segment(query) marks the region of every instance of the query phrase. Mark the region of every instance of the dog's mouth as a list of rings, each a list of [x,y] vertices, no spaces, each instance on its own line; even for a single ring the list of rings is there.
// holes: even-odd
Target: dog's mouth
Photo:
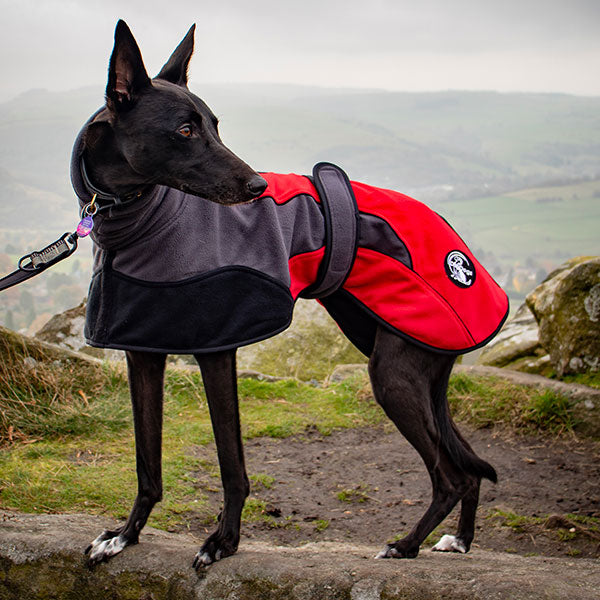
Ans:
[[[266,188],[266,181],[264,187],[258,188],[252,191],[247,188],[244,190],[243,188],[237,192],[229,188],[225,189],[219,186],[215,189],[197,188],[187,184],[183,184],[177,187],[183,192],[195,196],[201,199],[223,205],[251,204],[260,198]]]

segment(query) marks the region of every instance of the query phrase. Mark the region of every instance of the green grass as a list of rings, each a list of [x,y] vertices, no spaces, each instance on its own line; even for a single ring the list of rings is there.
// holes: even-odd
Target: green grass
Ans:
[[[600,372],[592,372],[584,374],[568,375],[564,376],[561,380],[568,383],[575,383],[584,385],[595,388],[600,389]]]
[[[535,516],[521,515],[510,511],[494,509],[486,516],[490,521],[499,526],[510,528],[515,534],[544,535],[562,543],[566,543],[583,538],[595,540],[600,540],[600,518],[572,514]],[[568,552],[574,555],[580,553],[576,548]]]
[[[247,439],[262,436],[280,438],[302,433],[308,429],[314,429],[325,435],[331,433],[334,429],[375,425],[381,423],[384,418],[380,410],[370,398],[361,379],[351,380],[325,388],[319,388],[290,379],[271,383],[249,379],[240,381],[239,388],[243,435]]]
[[[360,484],[352,488],[346,488],[339,491],[336,495],[337,499],[341,502],[352,503],[364,503],[369,500],[368,487],[363,484]]]
[[[325,519],[317,519],[311,522],[314,525],[315,531],[320,532],[326,530],[330,525],[330,521]]]
[[[262,473],[257,474],[253,474],[249,475],[249,479],[253,484],[254,487],[261,487],[265,489],[272,489],[275,480],[272,476]]]
[[[35,354],[39,363],[35,372],[8,368],[0,389],[3,449],[0,455],[0,508],[29,512],[84,512],[126,518],[136,491],[134,443],[126,380],[123,372],[106,366],[89,363],[45,364],[43,354]],[[185,526],[192,519],[207,523],[214,522],[214,509],[208,505],[208,493],[221,490],[214,450],[207,446],[214,439],[200,375],[195,372],[167,369],[165,385],[163,463],[164,499],[153,512],[149,524],[166,529]],[[357,376],[324,389],[290,379],[272,383],[248,379],[239,380],[240,409],[244,439],[266,436],[281,438],[316,431],[325,436],[340,428],[379,426],[387,421],[371,396],[366,376]],[[450,401],[459,420],[468,421],[479,427],[489,427],[500,424],[520,431],[560,433],[570,431],[573,426],[568,403],[562,397],[508,384],[499,380],[475,378],[460,375],[451,378]],[[368,488],[358,485],[340,491],[340,501],[363,502],[368,499]],[[249,501],[244,518],[251,519],[266,515],[258,500]],[[276,482],[261,472],[251,475],[253,485],[268,488]],[[25,355],[35,351],[17,346],[9,356],[15,365],[22,363]]]
[[[552,391],[542,391],[508,383],[499,378],[485,377],[474,377],[463,374],[458,374],[451,377],[448,393],[449,401],[453,415],[458,420],[469,423],[479,428],[491,427],[500,425],[518,432],[535,434],[540,432],[556,435],[572,432],[575,424],[569,399]]]
[[[510,511],[505,511],[498,509],[494,509],[488,516],[489,519],[497,521],[501,526],[508,527],[516,533],[524,533],[530,526],[535,525],[537,526],[541,525],[545,522],[547,517],[535,517],[520,515]]]
[[[57,353],[42,344],[24,338],[4,328],[0,328],[0,423],[0,446],[15,440],[28,441],[66,436],[108,435],[120,430],[127,425],[128,404],[127,397],[127,387],[122,375],[116,370],[66,354]],[[108,400],[103,402],[95,402],[98,397]]]
[[[0,507],[27,512],[80,512],[108,514],[116,518],[126,518],[136,491],[135,452],[125,374],[106,367],[96,367],[100,384],[84,401],[77,391],[80,382],[73,386],[76,391],[46,411],[50,392],[44,393],[42,387],[33,389],[35,417],[22,416],[28,423],[20,436],[13,434],[12,443],[5,439],[5,447],[0,455]],[[207,495],[196,483],[199,472],[212,477],[218,475],[213,451],[205,447],[213,438],[208,410],[199,374],[168,369],[166,374],[163,449],[163,479],[165,498],[153,511],[149,524],[167,529],[185,524],[191,514],[208,522],[213,518],[206,501]],[[385,418],[369,397],[362,381],[349,381],[323,390],[293,380],[271,383],[241,379],[239,386],[244,437],[268,436],[281,437],[315,429],[326,435],[339,428],[376,425]],[[261,473],[252,476],[254,484],[269,488],[274,480]],[[260,508],[249,502],[247,519],[258,513]],[[60,422],[66,414],[72,425]],[[216,482],[211,489],[221,487]]]
[[[245,522],[267,521],[271,518],[266,513],[266,501],[253,497],[249,497],[246,501],[242,513],[242,520]]]

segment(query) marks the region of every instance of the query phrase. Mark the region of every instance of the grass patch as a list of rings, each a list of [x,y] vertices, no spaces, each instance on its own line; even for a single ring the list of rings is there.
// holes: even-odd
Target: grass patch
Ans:
[[[542,535],[559,543],[567,544],[584,540],[591,540],[600,542],[600,518],[572,514],[535,516],[519,515],[513,512],[495,509],[486,517],[498,526],[510,528],[516,534],[529,534],[532,538],[538,535]],[[572,548],[565,552],[574,556],[580,554],[580,550]]]
[[[591,372],[583,374],[570,375],[566,375],[561,378],[561,381],[568,383],[575,383],[584,385],[598,389],[600,389],[600,371],[595,372]]]
[[[106,366],[94,365],[91,374],[78,364],[54,364],[52,376],[36,379],[27,383],[31,405],[15,401],[10,423],[25,423],[18,429],[13,425],[11,441],[5,426],[5,447],[0,455],[0,508],[29,512],[82,512],[107,515],[119,519],[127,517],[136,493],[135,450],[125,374]],[[164,500],[156,506],[149,520],[150,525],[166,529],[186,527],[192,521],[210,521],[213,516],[207,502],[208,494],[214,490],[215,452],[204,448],[214,439],[200,373],[168,369],[165,381],[163,454]],[[246,438],[267,435],[280,437],[315,429],[326,434],[337,428],[374,425],[385,418],[363,389],[363,381],[347,382],[324,389],[290,380],[272,383],[241,379],[239,385],[243,433]],[[275,480],[259,472],[251,477],[254,484],[269,488]],[[255,518],[265,508],[249,501],[245,519]],[[2,397],[6,398],[14,385],[5,386],[2,380]],[[62,396],[54,397],[57,386]],[[78,392],[84,390],[85,398]]]
[[[336,429],[354,427],[362,427],[380,424],[384,419],[383,413],[362,387],[367,383],[356,378],[325,388],[318,388],[292,379],[269,383],[251,379],[239,381],[240,407],[242,418],[242,432],[246,439],[262,436],[280,438],[302,433],[309,429],[315,429],[326,436]]]
[[[529,528],[534,525],[538,526],[543,524],[547,517],[534,517],[519,515],[510,511],[505,511],[498,509],[494,509],[487,518],[495,521],[502,526],[510,528],[516,533],[524,533]]]
[[[363,484],[359,484],[353,488],[346,488],[341,490],[337,492],[336,497],[340,502],[353,503],[363,503],[367,502],[370,498],[368,494],[368,486]]]
[[[329,528],[330,524],[330,521],[325,519],[317,519],[312,522],[313,526],[314,524],[315,531],[320,532],[324,531]]]
[[[127,425],[128,405],[126,384],[122,375],[114,369],[81,359],[67,353],[59,353],[42,344],[22,337],[4,328],[0,328],[0,424],[0,447],[16,441],[30,441],[73,435],[86,436],[119,431]],[[96,401],[100,398],[111,399],[111,403]]]
[[[265,501],[254,497],[248,497],[246,500],[242,513],[242,521],[248,523],[262,521],[269,523],[274,523],[275,521],[273,517],[267,513],[267,505]]]
[[[549,390],[541,391],[508,383],[500,378],[468,376],[464,374],[456,374],[451,377],[448,393],[448,397],[452,412],[456,419],[481,428],[503,425],[521,433],[537,433],[541,432],[558,435],[572,432],[575,424],[572,408],[568,398]]]
[[[271,489],[275,481],[273,477],[269,475],[261,473],[253,474],[249,475],[249,479],[253,482],[256,487],[261,487],[265,489]]]
[[[0,454],[0,508],[29,512],[84,512],[126,518],[136,493],[134,442],[126,379],[120,370],[64,355],[54,356],[44,347],[13,334],[0,336],[0,442],[5,446]],[[187,527],[192,520],[210,522],[213,518],[207,495],[215,490],[216,458],[206,445],[213,441],[211,422],[199,372],[167,369],[165,384],[163,452],[164,499],[153,512],[149,524],[166,529]],[[373,400],[366,376],[357,376],[323,389],[291,379],[274,382],[243,379],[238,382],[243,435],[246,439],[260,436],[283,437],[317,431],[324,436],[339,428],[375,426],[387,421]],[[483,427],[501,423],[527,431],[568,431],[572,426],[569,407],[562,398],[492,380],[458,376],[451,379],[450,399],[457,417]],[[363,502],[369,499],[368,489],[360,485],[340,491],[340,502]],[[247,506],[244,519],[265,518],[275,522],[258,500],[250,499]],[[251,477],[254,484],[268,489],[275,481],[259,472]]]

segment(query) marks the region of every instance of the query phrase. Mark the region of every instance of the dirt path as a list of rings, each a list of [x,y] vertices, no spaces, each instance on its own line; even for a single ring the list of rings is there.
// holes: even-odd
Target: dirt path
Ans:
[[[257,520],[244,524],[243,539],[262,540],[284,545],[298,545],[306,542],[334,541],[355,544],[383,544],[395,535],[407,532],[426,509],[430,496],[429,478],[417,454],[399,434],[389,429],[340,431],[324,437],[315,432],[284,440],[254,439],[246,443],[248,472],[253,478],[250,506],[254,506]],[[476,451],[495,466],[499,476],[498,486],[484,481],[474,547],[528,555],[583,557],[600,557],[600,532],[584,517],[600,517],[600,445],[573,440],[553,441],[510,436],[486,430],[470,431],[461,427]],[[203,476],[204,486],[216,490],[209,495],[216,514],[219,509],[221,498],[219,481]],[[438,534],[455,532],[457,510],[439,528]],[[214,460],[214,448],[199,449],[204,459]],[[193,533],[202,535],[203,526]]]

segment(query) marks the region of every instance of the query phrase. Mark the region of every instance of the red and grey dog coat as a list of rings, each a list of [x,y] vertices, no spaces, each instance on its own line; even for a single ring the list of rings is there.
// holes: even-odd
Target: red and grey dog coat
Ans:
[[[462,353],[484,345],[498,332],[508,312],[508,298],[445,220],[425,205],[399,193],[349,181],[341,169],[328,163],[318,164],[311,177],[265,173],[269,188],[253,203],[225,207],[163,186],[138,201],[95,217],[94,237],[95,265],[88,298],[85,335],[91,346],[173,353],[202,353],[242,346],[273,336],[289,326],[297,297],[318,298],[352,342],[367,356],[371,353],[378,323],[400,335],[433,350]],[[76,145],[72,169],[73,186],[83,204],[91,197],[81,178],[79,153]]]

